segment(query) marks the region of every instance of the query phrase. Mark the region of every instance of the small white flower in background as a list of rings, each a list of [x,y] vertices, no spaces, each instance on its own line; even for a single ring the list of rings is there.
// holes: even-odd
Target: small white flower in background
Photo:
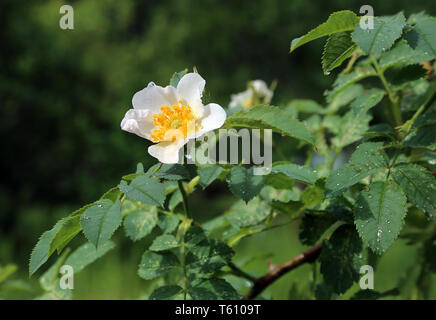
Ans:
[[[231,101],[229,105],[230,108],[238,107],[239,106],[244,108],[248,108],[256,104],[269,104],[273,96],[273,90],[271,90],[263,80],[255,80],[248,82],[247,90],[236,94],[231,94]]]
[[[206,81],[197,73],[188,73],[181,78],[176,88],[172,86],[161,87],[150,82],[147,87],[135,94],[132,99],[133,109],[128,110],[121,123],[122,130],[128,131],[155,143],[148,148],[148,153],[163,163],[179,163],[179,151],[189,140],[199,137],[205,133],[221,127],[226,119],[226,112],[220,105],[213,103],[203,105],[201,98]]]

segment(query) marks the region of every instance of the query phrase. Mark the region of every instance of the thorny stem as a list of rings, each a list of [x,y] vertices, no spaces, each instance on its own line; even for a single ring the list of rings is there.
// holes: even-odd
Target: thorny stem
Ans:
[[[245,297],[245,299],[252,299],[259,295],[261,292],[281,276],[303,264],[313,262],[317,259],[321,251],[322,247],[322,242],[321,242],[310,249],[281,264],[270,267],[270,268],[266,275],[256,280],[252,288]]]

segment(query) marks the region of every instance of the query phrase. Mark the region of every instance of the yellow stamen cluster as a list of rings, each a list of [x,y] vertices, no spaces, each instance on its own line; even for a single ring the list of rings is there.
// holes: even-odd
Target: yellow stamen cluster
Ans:
[[[195,119],[192,113],[191,107],[188,105],[185,106],[181,100],[178,105],[167,106],[163,106],[160,108],[161,112],[153,116],[153,122],[156,128],[153,131],[150,137],[153,142],[156,142],[172,140],[175,141],[181,132],[185,138],[188,134],[188,130],[194,123]],[[178,134],[172,134],[177,131]]]

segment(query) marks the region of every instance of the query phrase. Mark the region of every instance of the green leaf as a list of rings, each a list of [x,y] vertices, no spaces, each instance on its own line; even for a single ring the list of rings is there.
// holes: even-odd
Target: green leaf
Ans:
[[[187,249],[185,262],[189,273],[196,278],[210,275],[214,273],[224,266],[228,264],[235,252],[223,242],[213,239],[208,239],[202,228],[195,226],[191,226],[187,232],[184,239],[186,249]]]
[[[324,242],[324,245],[320,256],[321,270],[326,284],[333,289],[333,291],[339,294],[343,293],[352,286],[354,282],[358,281],[360,276],[359,273],[363,260],[361,255],[362,247],[362,243],[354,228],[346,225],[343,225],[334,232],[330,240]]]
[[[303,182],[307,184],[314,184],[317,179],[317,174],[315,170],[308,166],[303,166],[290,163],[285,164],[281,163],[272,166],[271,173],[274,174],[281,173],[285,175],[290,178]]]
[[[81,224],[80,223],[81,215],[74,215],[66,218],[62,219],[62,224],[60,228],[52,240],[50,244],[50,254],[57,250],[58,254],[62,251],[67,244],[82,230]]]
[[[416,64],[420,62],[427,61],[431,60],[431,56],[423,52],[413,49],[409,46],[405,40],[400,40],[392,49],[384,53],[381,57],[379,65],[381,70],[384,71],[389,68],[394,67],[402,67],[407,65]]]
[[[177,215],[165,215],[163,214],[158,216],[158,225],[164,233],[171,233],[176,230],[177,227],[179,223],[179,219]]]
[[[349,163],[343,167],[330,173],[326,180],[325,188],[326,188],[326,197],[334,197],[341,194],[346,191],[347,188],[357,183],[369,175],[377,172],[379,168],[387,167],[387,156],[381,149],[383,146],[383,142],[367,142],[358,146],[350,159]]]
[[[419,128],[423,126],[436,124],[436,101],[434,104],[429,107],[427,111],[422,114],[414,123],[412,127],[413,128]]]
[[[354,300],[375,300],[388,296],[398,296],[401,292],[397,289],[395,289],[389,290],[385,292],[380,292],[369,289],[364,289],[366,290],[360,290],[349,299]]]
[[[341,119],[341,123],[338,129],[337,136],[332,139],[332,143],[338,148],[342,148],[350,144],[359,140],[362,136],[369,128],[369,123],[373,117],[367,113],[359,113],[359,117],[350,109]]]
[[[111,202],[115,202],[118,198],[120,196],[121,192],[118,186],[110,189],[105,193],[101,196],[100,200],[107,199],[113,201]]]
[[[200,178],[199,182],[202,187],[205,188],[208,186],[219,177],[223,170],[220,166],[214,165],[209,165],[211,166],[206,166],[198,169],[198,173]]]
[[[187,291],[194,300],[236,300],[241,298],[236,291],[228,282],[223,279],[213,278],[210,279],[195,281],[192,285]]]
[[[180,244],[173,235],[168,234],[164,234],[155,238],[151,246],[150,246],[149,250],[154,251],[159,251],[168,250],[180,246]]]
[[[421,51],[430,55],[432,58],[436,57],[436,18],[432,17],[431,18],[418,20],[412,30],[406,33],[405,37],[411,46],[413,48]]]
[[[116,229],[120,226],[122,218],[121,213],[120,202],[118,199],[114,204],[112,201],[105,199],[106,200],[101,200],[95,205],[85,210],[81,217],[80,223],[84,233],[88,240],[94,244],[97,248],[111,238]]]
[[[436,131],[434,125],[426,125],[428,126],[423,126],[417,130],[407,136],[404,141],[404,145],[408,147],[421,148],[425,148],[431,150],[436,150]]]
[[[188,170],[180,164],[163,164],[161,168],[154,174],[155,176],[169,180],[188,180],[190,177]]]
[[[305,208],[310,207],[312,207],[320,203],[324,198],[323,189],[316,185],[315,185],[305,188],[301,195],[301,200],[305,207]]]
[[[284,110],[288,111],[293,110],[298,113],[319,113],[321,114],[325,112],[324,108],[315,101],[307,99],[293,99],[287,106]]]
[[[383,98],[386,93],[384,90],[374,88],[369,90],[368,90],[354,100],[351,105],[351,108],[356,115],[364,114],[366,112],[378,104]]]
[[[143,279],[148,280],[156,278],[175,269],[180,267],[180,263],[177,257],[173,253],[169,252],[153,253],[155,252],[146,251],[143,255],[139,267],[138,271],[138,275]]]
[[[123,223],[124,228],[127,236],[134,241],[137,241],[143,238],[151,232],[157,223],[158,218],[157,213],[157,207],[145,205],[144,207],[135,209],[128,214]]]
[[[403,192],[396,183],[389,180],[384,182],[379,181],[371,184],[368,191],[362,191],[356,201],[354,209],[355,223],[360,236],[369,247],[376,253],[381,254],[389,247],[398,236],[404,223],[404,218],[406,214],[406,197]]]
[[[53,239],[63,224],[63,220],[59,220],[52,229],[43,233],[33,250],[31,256],[29,266],[29,275],[32,275],[47,261],[51,254],[50,249],[50,244]]]
[[[272,201],[270,204],[271,208],[272,208],[277,212],[288,216],[288,218],[293,219],[294,219],[303,211],[305,207],[303,203],[304,202],[291,200],[285,203],[278,201]]]
[[[291,45],[290,52],[291,52],[302,45],[313,40],[336,33],[341,32],[348,31],[352,31],[356,25],[358,23],[359,19],[354,12],[347,10],[335,12],[329,16],[328,20],[314,29],[309,32],[305,35],[299,38],[292,40]]]
[[[234,114],[226,119],[225,126],[226,128],[237,127],[255,128],[264,129],[270,129],[281,134],[293,137],[313,145],[313,140],[307,128],[300,122],[290,116],[288,112],[277,107],[271,106],[257,105],[245,111],[241,111]]]
[[[115,244],[110,240],[96,248],[89,243],[85,243],[78,248],[66,259],[65,264],[72,266],[75,274],[76,274],[83,270],[87,266],[95,261],[104,255],[115,247]]]
[[[177,296],[183,292],[183,288],[179,286],[175,285],[167,285],[169,286],[165,286],[155,289],[151,295],[150,294],[149,300],[166,300],[177,299]]]
[[[269,216],[270,212],[266,203],[262,201],[258,198],[255,198],[250,201],[246,203],[239,201],[234,204],[229,210],[227,215],[227,219],[234,225],[238,227],[245,227],[254,225],[258,224],[263,221]]]
[[[69,249],[63,252],[63,253],[51,267],[40,277],[39,281],[41,286],[44,290],[49,291],[55,290],[56,286],[56,280],[58,279],[59,271],[61,267],[64,263],[69,253]]]
[[[253,167],[247,169],[241,166],[236,166],[231,169],[227,178],[227,182],[232,193],[236,196],[242,199],[247,202],[258,194],[264,185],[264,175],[255,175]]]
[[[302,244],[307,245],[314,245],[321,237],[327,230],[336,220],[332,215],[328,214],[305,214],[300,225],[300,229],[299,238]]]
[[[128,198],[132,200],[139,201],[143,202],[147,204],[152,205],[162,206],[165,200],[165,193],[164,186],[160,182],[155,179],[144,176],[139,176],[134,179],[128,186],[124,185],[120,185],[120,189],[126,196]]]
[[[397,184],[401,187],[406,194],[410,202],[414,204],[432,218],[436,218],[436,180],[431,173],[425,168],[415,164],[397,164],[392,171],[392,175]]]
[[[188,69],[185,69],[179,72],[175,72],[171,78],[170,81],[170,85],[176,88],[179,82],[184,75],[188,73]]]
[[[327,92],[327,101],[332,103],[335,102],[337,97],[343,92],[350,87],[355,83],[369,77],[377,76],[377,74],[373,67],[369,65],[357,65],[352,71],[346,74],[340,73],[334,82],[332,90]],[[342,96],[341,99],[336,100],[341,101],[345,99]],[[335,109],[337,108],[329,107],[329,109]],[[352,97],[355,98],[355,95]]]
[[[374,29],[362,29],[358,23],[355,28],[352,34],[352,38],[359,46],[365,54],[373,54],[378,56],[385,51],[390,49],[394,43],[401,35],[406,22],[404,14],[401,12],[392,17],[386,17],[382,18],[378,17],[374,17]]]
[[[330,35],[324,47],[324,50],[322,58],[322,66],[324,74],[328,75],[332,70],[338,67],[347,59],[353,54],[357,47],[356,43],[352,41],[350,32],[341,32]]]

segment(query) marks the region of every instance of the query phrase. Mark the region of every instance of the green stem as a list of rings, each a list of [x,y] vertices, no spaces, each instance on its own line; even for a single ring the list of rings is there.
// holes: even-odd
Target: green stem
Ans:
[[[178,184],[178,186],[182,196],[184,209],[185,216],[189,219],[192,219],[192,217],[189,211],[187,195],[184,187],[181,181],[179,179]]]
[[[373,64],[376,70],[377,74],[381,81],[385,89],[388,94],[389,99],[391,103],[390,106],[390,112],[392,116],[395,126],[401,126],[402,124],[402,119],[401,112],[399,106],[399,99],[394,93],[389,86],[389,85],[384,75],[384,71],[382,70],[381,70],[376,58],[371,54],[370,57],[371,61]]]

